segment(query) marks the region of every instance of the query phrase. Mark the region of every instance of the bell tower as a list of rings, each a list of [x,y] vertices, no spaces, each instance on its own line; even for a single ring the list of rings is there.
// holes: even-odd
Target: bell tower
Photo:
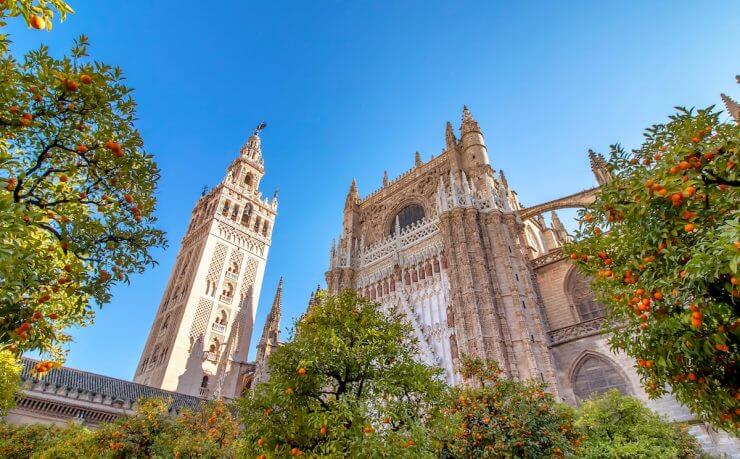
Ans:
[[[198,200],[192,212],[191,219],[134,377],[135,382],[204,398],[239,397],[237,380],[249,369],[246,362],[278,205],[277,193],[270,199],[264,198],[258,188],[265,172],[260,135],[266,123],[260,123],[228,168],[222,181]]]

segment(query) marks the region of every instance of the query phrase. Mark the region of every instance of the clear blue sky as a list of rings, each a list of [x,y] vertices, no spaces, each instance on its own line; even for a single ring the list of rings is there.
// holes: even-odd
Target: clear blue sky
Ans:
[[[280,206],[253,341],[257,340],[279,276],[285,275],[284,326],[304,310],[310,291],[323,279],[330,242],[340,230],[344,196],[354,176],[363,195],[379,187],[386,168],[392,178],[411,167],[416,149],[427,158],[443,149],[445,121],[459,125],[461,106],[467,103],[484,130],[493,167],[502,169],[526,206],[594,185],[585,154],[589,147],[604,152],[615,141],[632,148],[640,141],[643,128],[668,116],[675,105],[702,106],[719,103],[719,92],[740,96],[734,77],[740,70],[740,1],[509,2],[361,1],[252,2],[229,0],[219,2],[130,0],[124,1],[69,0],[78,12],[50,33],[31,31],[13,21],[10,27],[16,53],[47,43],[55,54],[66,52],[76,35],[89,34],[94,58],[122,67],[138,101],[138,127],[161,168],[157,214],[171,244],[168,250],[155,253],[161,264],[114,290],[114,300],[100,311],[94,325],[76,332],[67,365],[118,377],[131,379],[193,207],[203,186],[216,184],[252,129],[260,120],[269,123],[262,137],[267,173],[262,185],[265,195],[280,187]]]

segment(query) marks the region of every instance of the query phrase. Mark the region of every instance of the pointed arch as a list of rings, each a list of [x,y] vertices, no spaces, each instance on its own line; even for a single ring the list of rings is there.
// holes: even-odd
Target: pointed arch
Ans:
[[[596,301],[590,287],[590,280],[580,273],[576,266],[571,266],[565,277],[564,288],[567,297],[572,309],[581,321],[596,319],[604,316],[604,307]]]
[[[611,358],[603,354],[589,350],[584,350],[574,362],[569,372],[569,379],[576,401],[579,403],[594,394],[601,394],[611,389],[615,389],[624,394],[631,395],[633,391],[626,374]]]

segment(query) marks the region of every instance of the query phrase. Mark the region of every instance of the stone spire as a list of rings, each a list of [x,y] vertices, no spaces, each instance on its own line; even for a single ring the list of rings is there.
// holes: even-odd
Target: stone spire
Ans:
[[[552,227],[556,235],[562,244],[568,242],[569,238],[567,231],[560,219],[555,211],[551,211],[551,219]]]
[[[446,140],[446,146],[447,150],[455,148],[456,144],[457,144],[457,140],[455,136],[453,128],[450,122],[448,121],[446,125],[446,135],[445,133]]]
[[[465,133],[474,131],[476,132],[480,132],[480,128],[478,123],[472,115],[467,106],[465,105],[463,108],[462,117],[461,132],[461,136],[464,136]]]
[[[415,166],[418,167],[422,165],[423,163],[420,152],[416,151],[415,154]]]
[[[353,178],[346,199],[345,204],[345,208],[355,204],[359,203],[360,199],[359,195],[358,188],[357,180]]]
[[[505,189],[508,189],[509,187],[507,180],[504,173],[503,169],[502,169],[500,170],[499,171],[499,180]]]
[[[608,169],[606,161],[603,155],[595,153],[593,150],[589,149],[588,154],[591,167],[598,184],[602,185],[609,182],[613,177]]]
[[[731,117],[735,120],[736,123],[740,123],[740,104],[722,92],[721,97],[726,108]]]
[[[383,186],[388,186],[389,182],[389,179],[387,169],[385,172],[384,170],[383,181]]]
[[[258,384],[267,380],[269,376],[268,363],[267,359],[272,352],[278,347],[279,343],[280,324],[281,314],[282,298],[283,278],[281,277],[279,281],[271,309],[266,319],[261,338],[257,346],[256,364],[252,388],[255,388]]]

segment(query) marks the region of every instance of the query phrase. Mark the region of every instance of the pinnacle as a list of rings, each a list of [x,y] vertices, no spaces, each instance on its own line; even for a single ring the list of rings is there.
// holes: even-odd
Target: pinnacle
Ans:
[[[740,104],[725,94],[723,93],[720,95],[727,110],[730,115],[736,122],[740,122]]]
[[[477,122],[466,105],[464,105],[462,113],[462,119],[461,130],[462,134],[473,131],[478,131],[480,130],[479,126]]]

